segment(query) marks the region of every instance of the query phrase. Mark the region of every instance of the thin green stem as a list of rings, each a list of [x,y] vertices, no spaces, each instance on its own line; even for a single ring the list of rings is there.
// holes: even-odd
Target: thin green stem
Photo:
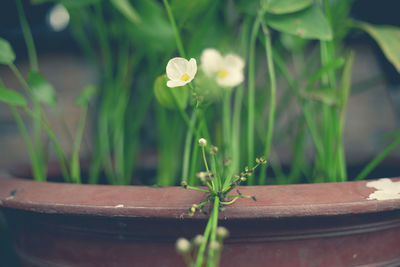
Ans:
[[[347,111],[347,106],[348,98],[350,94],[351,80],[351,74],[354,58],[354,53],[350,53],[348,57],[343,71],[342,78],[341,87],[340,85],[341,93],[341,111],[339,119],[338,134],[338,148],[337,155],[339,167],[339,176],[342,182],[343,181],[347,180],[346,163],[345,159],[345,155],[343,141],[343,135],[344,127]]]
[[[36,159],[40,167],[39,169],[42,176],[46,176],[46,166],[42,149],[41,134],[41,121],[40,123],[41,118],[48,123],[46,116],[44,116],[44,112],[41,108],[40,104],[36,98],[27,82],[25,80],[20,72],[13,62],[8,65],[22,86],[22,87],[28,96],[32,101],[34,106],[34,111],[36,115],[37,113],[36,119],[34,118],[33,128],[34,142],[33,144],[35,148],[36,152]]]
[[[181,57],[186,58],[186,55],[182,42],[179,32],[179,31],[174,18],[173,13],[167,0],[163,0],[164,5],[168,15],[168,17],[174,33],[175,39],[179,53],[180,53]]]
[[[360,180],[366,178],[369,173],[397,146],[400,142],[400,132],[398,135],[392,143],[390,144],[377,156],[365,167],[355,179],[358,180]]]
[[[194,133],[192,129],[193,128],[188,128],[187,131],[185,141],[183,158],[182,169],[182,181],[186,181],[187,183],[189,172],[189,161],[191,149],[191,145]],[[190,123],[191,125],[195,125],[196,124],[197,116],[197,109],[195,109],[192,114],[190,119]]]
[[[324,154],[324,149],[323,144],[319,135],[316,129],[315,122],[312,117],[312,115],[309,107],[307,106],[297,90],[297,87],[293,79],[290,75],[282,59],[278,53],[274,52],[274,58],[276,65],[284,77],[287,81],[291,90],[296,97],[300,105],[302,113],[307,125],[309,130],[317,152],[317,156],[320,157]]]
[[[30,63],[31,69],[34,71],[38,71],[38,63],[35,45],[34,42],[30,28],[26,18],[21,0],[17,0],[16,3],[19,18],[22,29],[23,34],[27,48],[29,61]]]
[[[205,149],[203,145],[201,148],[202,152],[202,155],[204,163],[207,173],[210,173],[206,157],[205,153]]]
[[[198,157],[199,157],[198,153],[199,147],[196,141],[194,142],[193,143],[192,153],[191,157],[190,170],[188,184],[189,184],[193,185],[198,184],[195,179],[195,175],[198,164]],[[195,137],[196,139],[194,140],[198,140],[200,137],[200,136],[196,134]]]
[[[105,76],[107,80],[113,79],[112,78],[112,59],[110,45],[108,39],[107,32],[107,28],[105,22],[101,3],[97,3],[94,7],[95,17],[95,24],[99,40],[99,43],[103,58],[104,62]]]
[[[201,188],[195,187],[188,185],[187,184],[187,189],[189,189],[203,192],[208,193],[210,193],[210,190],[206,190]]]
[[[22,136],[28,151],[30,158],[32,166],[33,174],[34,179],[38,181],[44,181],[46,177],[43,174],[41,170],[40,162],[38,162],[38,159],[33,145],[26,127],[24,123],[15,106],[11,105],[10,104],[10,109],[12,113],[20,132]]]
[[[88,107],[86,106],[87,107],[83,107],[83,108],[78,126],[76,135],[75,140],[73,144],[73,151],[71,161],[71,176],[72,180],[76,183],[81,183],[80,167],[79,156],[79,151],[80,149],[83,136],[86,119],[86,118]]]
[[[203,265],[205,248],[206,248],[213,224],[213,219],[214,211],[210,216],[207,223],[206,228],[204,232],[203,238],[203,242],[200,247],[197,254],[195,265],[197,267],[202,267]]]
[[[210,235],[210,239],[209,244],[216,241],[216,232],[218,224],[218,214],[220,202],[218,195],[214,199],[213,212],[212,210],[213,214],[210,218],[211,221],[212,219],[212,226]],[[214,267],[216,263],[214,257],[215,251],[211,248],[213,247],[209,246],[209,249],[207,265],[209,267]]]
[[[87,9],[79,7],[80,8],[69,8],[68,10],[70,14],[71,18],[71,27],[70,27],[72,35],[73,35],[75,40],[79,43],[80,47],[85,55],[90,61],[95,62],[95,58],[94,50],[91,44],[87,34],[86,35],[85,28],[81,26],[86,24],[84,19],[87,17]]]
[[[266,44],[265,49],[266,47],[266,54],[268,67],[268,71],[270,82],[270,90],[268,126],[265,145],[264,156],[267,160],[268,159],[270,152],[272,140],[274,129],[275,116],[276,96],[276,80],[275,69],[273,60],[272,45],[269,31],[264,21],[262,25],[265,36]],[[266,175],[266,165],[263,165],[261,169],[260,180],[260,185],[263,185],[265,183]]]
[[[244,91],[243,86],[239,86],[241,87],[238,87],[235,94],[234,107],[233,115],[232,130],[232,138],[231,136],[232,144],[232,172],[234,173],[239,171],[240,165],[240,145],[241,123],[241,111],[242,105],[243,89]]]
[[[37,114],[27,108],[24,108],[24,111],[33,118],[41,122],[44,130],[45,130],[53,144],[55,148],[59,161],[61,169],[61,172],[63,176],[66,181],[70,181],[70,176],[68,172],[68,168],[66,160],[66,157],[62,148],[58,142],[57,138],[56,137],[50,127],[45,121],[41,120],[40,119]]]
[[[249,52],[248,83],[248,130],[247,135],[248,141],[247,139],[248,153],[248,166],[251,167],[254,161],[254,140],[255,118],[254,120],[255,114],[255,56],[256,42],[257,36],[261,21],[260,20],[260,15],[258,15],[255,20],[253,26],[250,38]],[[254,178],[250,178],[248,182],[249,186],[254,184]]]
[[[231,157],[232,148],[231,135],[231,112],[232,114],[231,107],[231,102],[232,92],[229,88],[228,90],[224,91],[223,102],[222,118],[223,132],[223,139],[225,158]]]

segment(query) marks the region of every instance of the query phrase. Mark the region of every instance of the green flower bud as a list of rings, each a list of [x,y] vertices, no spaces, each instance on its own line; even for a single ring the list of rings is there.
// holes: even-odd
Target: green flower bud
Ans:
[[[204,138],[200,138],[198,141],[199,146],[202,146],[203,147],[207,145],[207,140]]]
[[[189,241],[185,238],[181,238],[183,237],[179,238],[178,239],[176,242],[176,249],[179,254],[186,254],[190,251],[191,247],[191,245]]]

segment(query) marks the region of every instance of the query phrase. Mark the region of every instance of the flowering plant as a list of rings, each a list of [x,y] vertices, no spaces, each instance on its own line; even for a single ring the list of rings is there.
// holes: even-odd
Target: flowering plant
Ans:
[[[110,184],[129,184],[136,165],[136,152],[142,137],[158,131],[157,139],[158,165],[156,179],[145,182],[162,186],[182,184],[184,188],[203,191],[207,194],[203,202],[193,204],[188,212],[205,211],[206,204],[211,206],[210,220],[203,236],[194,238],[192,244],[180,239],[176,245],[189,265],[193,263],[192,253],[197,255],[194,264],[201,267],[207,245],[209,266],[217,265],[222,241],[227,234],[218,234],[218,211],[240,198],[252,198],[239,192],[230,193],[238,184],[259,185],[274,183],[323,182],[348,180],[343,139],[343,134],[351,83],[351,72],[355,54],[343,47],[343,40],[351,29],[364,31],[374,38],[388,59],[399,72],[400,64],[398,53],[400,31],[396,27],[375,25],[351,19],[349,15],[351,2],[299,0],[293,1],[230,1],[232,12],[218,1],[164,1],[149,0],[132,3],[126,0],[116,1],[55,1],[64,4],[71,15],[73,34],[88,58],[98,65],[102,80],[98,87],[87,86],[77,101],[83,112],[73,145],[73,154],[67,155],[54,134],[42,106],[57,104],[54,90],[39,71],[33,41],[20,0],[17,3],[31,64],[31,70],[25,79],[15,65],[15,54],[7,40],[0,38],[0,64],[8,66],[23,86],[25,95],[10,89],[0,80],[0,101],[8,104],[25,141],[31,160],[34,178],[38,180],[46,180],[47,154],[42,137],[43,131],[55,147],[65,181],[81,183],[79,152],[90,99],[97,93],[96,133],[88,183],[97,183],[102,172]],[[284,172],[274,146],[282,137],[286,137],[292,147],[290,170]],[[400,143],[400,136],[397,132],[394,140],[353,179],[364,179],[372,169]],[[31,138],[20,114],[21,110],[33,119],[33,135]],[[295,103],[296,111],[286,116],[291,119],[283,129],[279,123],[288,110],[289,103]],[[143,125],[150,120],[154,122],[150,131],[143,133]],[[285,63],[294,61],[295,72]],[[312,153],[307,152],[306,143],[311,143]],[[154,91],[148,89],[154,80]],[[283,85],[278,91],[278,78]],[[153,94],[158,103],[151,102]]]
[[[331,14],[333,7],[327,0],[319,5],[308,1],[300,1],[295,5],[271,0],[261,2],[250,31],[250,42],[244,46],[248,49],[248,63],[247,130],[241,122],[241,103],[243,95],[243,87],[245,62],[241,57],[231,53],[224,56],[215,48],[204,48],[200,57],[201,64],[196,78],[195,59],[174,58],[169,61],[166,71],[170,80],[166,84],[156,82],[155,87],[156,97],[162,91],[175,89],[165,89],[165,87],[177,87],[188,84],[180,93],[172,91],[167,95],[157,98],[160,104],[174,103],[188,127],[185,144],[182,177],[182,184],[185,189],[204,191],[207,196],[204,202],[193,204],[189,211],[191,215],[198,210],[203,210],[205,204],[210,203],[211,209],[209,220],[203,236],[197,237],[191,243],[183,238],[177,241],[178,252],[182,254],[188,265],[202,266],[205,248],[208,244],[207,266],[217,266],[221,244],[215,244],[218,221],[218,210],[240,198],[250,198],[238,191],[236,195],[227,195],[240,182],[251,184],[266,184],[266,159],[259,158],[253,163],[255,153],[263,153],[265,157],[271,158],[272,146],[276,113],[276,67],[287,80],[292,93],[297,100],[301,108],[300,120],[303,126],[299,130],[294,149],[295,153],[291,173],[286,176],[280,169],[279,163],[271,165],[279,183],[297,182],[302,173],[307,177],[315,177],[315,181],[321,181],[318,177],[325,177],[325,181],[343,181],[347,179],[342,136],[346,110],[346,106],[350,91],[351,71],[354,55],[350,53],[338,56],[335,41],[344,37],[339,35],[340,25],[333,26]],[[306,76],[308,80],[303,92],[290,76],[288,69],[284,66],[281,56],[272,46],[272,29],[280,32],[283,45],[292,46],[301,39],[319,39],[319,49],[321,54],[320,69]],[[262,142],[264,149],[257,149],[255,142],[255,122],[256,112],[261,113],[268,103],[256,105],[255,52],[258,37],[265,50],[269,86],[266,94],[258,92],[258,96],[269,100],[265,132],[260,136],[266,136]],[[198,181],[193,178],[194,171],[188,173],[189,154],[193,136],[198,140],[206,172],[197,173]],[[205,112],[214,103],[222,103],[221,132],[209,132]],[[303,160],[304,124],[308,129],[315,147],[316,155],[313,169],[304,168],[307,163]],[[365,30],[373,36],[382,47],[387,47],[388,36],[379,29],[364,23],[350,20],[349,24]],[[392,144],[383,150],[359,175],[357,179],[364,178],[371,169],[400,142],[400,137],[396,137]],[[215,153],[219,150],[214,146],[209,146],[207,150],[211,158],[211,171],[205,154],[207,142],[203,137],[218,139],[223,153],[219,158],[225,163],[221,165]],[[180,54],[185,55],[184,46],[169,6],[168,1],[164,1],[171,23],[175,30],[175,37]],[[244,172],[239,172],[244,152],[240,136],[244,131],[247,139],[247,165]],[[185,114],[189,94],[193,97],[191,102],[194,109],[191,116]],[[386,48],[386,55],[399,70],[400,62],[394,59]],[[253,174],[254,169],[263,164],[258,181]],[[196,164],[198,150],[192,149],[192,164]],[[176,68],[170,62],[182,62],[182,67]],[[206,188],[192,187],[200,181]],[[207,100],[210,91],[217,96]],[[337,68],[342,68],[341,78],[337,74]],[[232,87],[237,87],[234,99]],[[248,34],[244,29],[242,33],[245,39]],[[400,32],[397,28],[393,33],[398,36]],[[191,245],[196,253],[194,260]],[[264,38],[258,36],[261,29]],[[372,34],[377,29],[380,34]],[[313,114],[321,113],[321,118]],[[292,37],[286,34],[293,34],[298,37]],[[232,101],[234,108],[232,117]],[[192,171],[197,166],[191,166]],[[323,121],[333,122],[328,124]]]

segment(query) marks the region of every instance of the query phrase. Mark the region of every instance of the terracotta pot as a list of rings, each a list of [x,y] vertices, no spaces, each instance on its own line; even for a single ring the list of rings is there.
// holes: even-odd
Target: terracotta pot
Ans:
[[[21,261],[27,266],[183,266],[183,261],[175,252],[174,243],[179,236],[191,237],[203,232],[207,217],[201,213],[189,218],[187,208],[205,198],[201,192],[185,190],[178,187],[157,188],[137,186],[80,185],[30,181],[20,179],[0,178],[0,204],[13,233],[16,249]],[[400,199],[384,200],[367,200],[376,189],[366,186],[366,181],[355,182],[274,186],[253,186],[240,188],[243,194],[256,195],[258,200],[243,199],[228,207],[220,215],[220,223],[230,230],[231,236],[224,243],[221,266],[372,266],[400,266]],[[393,182],[400,181],[397,177]]]

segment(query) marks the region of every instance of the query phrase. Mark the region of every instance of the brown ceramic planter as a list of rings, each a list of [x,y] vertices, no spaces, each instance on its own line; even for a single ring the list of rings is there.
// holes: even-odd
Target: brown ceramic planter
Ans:
[[[37,182],[19,179],[0,178],[0,205],[12,229],[18,254],[25,265],[30,266],[183,266],[183,262],[174,249],[175,240],[181,236],[191,237],[203,232],[207,217],[200,214],[193,217],[187,217],[187,208],[205,197],[201,192],[191,191],[176,187],[157,188],[132,186],[81,185]],[[368,196],[376,189],[367,187],[365,181],[356,182],[277,186],[254,186],[241,188],[242,193],[257,196],[258,201],[243,199],[228,207],[220,215],[220,224],[225,226],[231,231],[231,237],[226,240],[222,256],[222,266],[377,266],[400,266],[400,200],[368,200]]]

